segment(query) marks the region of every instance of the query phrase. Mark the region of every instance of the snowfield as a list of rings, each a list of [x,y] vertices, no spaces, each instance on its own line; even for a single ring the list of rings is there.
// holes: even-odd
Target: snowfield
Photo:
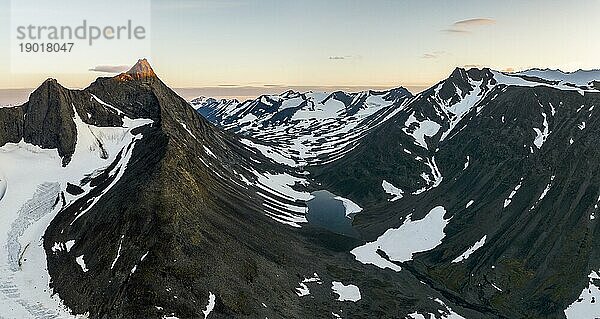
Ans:
[[[564,311],[567,318],[569,319],[592,318],[597,318],[600,314],[600,287],[593,282],[593,280],[600,280],[599,272],[592,271],[588,277],[589,279],[589,283],[588,287],[584,288],[577,300],[575,301]]]
[[[1,316],[8,318],[69,318],[74,317],[62,303],[58,295],[53,295],[49,285],[50,280],[46,267],[46,254],[44,250],[42,237],[49,224],[62,207],[57,200],[60,194],[64,194],[67,206],[80,196],[72,196],[65,191],[68,182],[77,186],[84,177],[108,166],[116,159],[118,153],[139,138],[131,133],[131,129],[152,123],[152,121],[143,119],[132,120],[125,118],[123,127],[98,127],[85,124],[75,110],[74,120],[77,130],[77,142],[71,162],[64,168],[57,149],[45,149],[23,142],[6,144],[0,148],[0,244],[0,302]],[[56,243],[52,249],[69,251],[74,242],[68,244]],[[73,271],[86,271],[82,256],[73,256],[74,261],[81,262],[82,268]],[[129,157],[125,154],[117,166],[125,169]],[[88,185],[82,187],[86,193],[92,189]]]
[[[6,177],[0,172],[0,201],[1,201],[5,194],[7,188],[7,184]]]
[[[544,69],[531,69],[513,74],[518,75],[530,76],[539,78],[551,81],[555,81],[559,84],[573,84],[579,86],[588,86],[592,81],[596,81],[600,80],[600,70],[580,70],[573,72],[564,72],[560,70]]]
[[[243,138],[243,143],[258,150],[266,156],[281,164],[296,167],[320,163],[328,163],[340,158],[358,145],[361,138],[374,128],[379,126],[401,110],[401,100],[409,97],[409,92],[399,93],[395,97],[393,92],[380,92],[368,91],[348,94],[340,92],[329,93],[323,92],[310,92],[302,93],[290,91],[277,95],[265,95],[253,100],[249,100],[241,103],[236,100],[220,100],[201,98],[193,99],[191,103],[203,116],[227,130],[231,130],[244,136],[251,136],[253,140]],[[344,102],[345,98],[351,99]]]
[[[340,301],[350,301],[355,302],[360,301],[361,297],[360,291],[358,287],[352,284],[346,285],[340,282],[332,281],[332,288],[333,292],[339,296],[337,300]]]
[[[430,211],[423,219],[413,221],[409,214],[403,224],[398,228],[389,229],[375,241],[356,248],[351,251],[357,260],[364,264],[372,264],[381,268],[389,268],[396,271],[400,271],[401,267],[381,257],[377,252],[379,250],[384,251],[391,261],[404,262],[412,259],[415,253],[431,250],[439,245],[445,236],[444,230],[450,219],[443,219],[446,212],[443,206],[437,206]]]

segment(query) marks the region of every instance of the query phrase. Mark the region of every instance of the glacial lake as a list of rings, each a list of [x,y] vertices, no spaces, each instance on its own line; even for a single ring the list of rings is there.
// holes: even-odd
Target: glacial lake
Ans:
[[[342,201],[335,198],[337,196],[325,190],[321,190],[310,193],[315,197],[307,202],[308,210],[306,217],[309,223],[328,230],[335,233],[350,237],[356,238],[360,237],[358,233],[352,226],[352,216],[348,217],[346,215],[346,209]]]

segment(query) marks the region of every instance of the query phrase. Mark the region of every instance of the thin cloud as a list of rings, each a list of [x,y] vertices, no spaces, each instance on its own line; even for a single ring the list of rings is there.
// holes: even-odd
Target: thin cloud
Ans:
[[[450,27],[440,31],[447,33],[452,34],[469,34],[473,32],[477,27],[492,25],[496,23],[496,19],[486,18],[473,18],[471,19],[467,19],[454,22]]]
[[[453,24],[454,27],[464,28],[468,28],[478,26],[491,25],[496,23],[496,20],[488,18],[472,18],[474,19],[469,19],[458,21],[454,23]]]
[[[504,69],[503,68],[502,72],[510,73],[514,73],[516,70],[516,69],[512,67],[508,67]]]
[[[446,54],[446,52],[444,51],[434,51],[436,52],[432,52],[424,53],[421,57],[421,58],[426,59],[436,59]]]
[[[89,69],[89,71],[95,72],[112,73],[121,73],[126,71],[129,70],[130,66],[124,65],[99,65]]]
[[[440,31],[443,32],[453,34],[469,34],[472,32],[468,30],[459,29],[455,29],[449,28],[451,29],[444,29]]]
[[[357,59],[361,59],[362,57],[363,56],[358,56],[347,55],[343,56],[329,56],[328,59],[331,60],[344,60]]]

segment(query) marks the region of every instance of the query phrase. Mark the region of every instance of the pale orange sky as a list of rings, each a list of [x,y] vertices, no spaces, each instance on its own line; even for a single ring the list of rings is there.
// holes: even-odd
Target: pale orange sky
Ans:
[[[356,0],[338,1],[211,0],[203,1],[179,0],[152,0],[151,49],[146,55],[161,78],[172,87],[272,86],[354,86],[371,87],[428,86],[444,78],[457,66],[488,66],[499,70],[538,67],[560,68],[565,70],[600,68],[600,41],[595,40],[600,29],[600,0],[579,0],[576,5],[568,1],[543,0],[523,1],[360,1]],[[44,70],[31,74],[14,74],[10,72],[10,62],[5,51],[0,49],[0,88],[29,88],[38,86],[45,78],[54,77],[67,87],[83,88],[100,75],[113,75],[87,71],[97,65],[132,65],[140,56],[133,56],[115,60],[108,51],[103,59],[79,61],[87,68],[71,70],[64,64],[68,73],[54,74]],[[0,8],[0,47],[10,46],[7,1],[2,1]]]

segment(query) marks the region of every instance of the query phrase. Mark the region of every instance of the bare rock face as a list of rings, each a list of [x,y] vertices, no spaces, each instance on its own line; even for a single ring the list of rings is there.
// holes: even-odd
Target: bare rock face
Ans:
[[[131,77],[133,79],[137,79],[137,80],[149,78],[153,78],[157,77],[149,63],[146,59],[140,59],[129,71],[124,74],[120,75],[119,77],[123,78],[127,76]]]
[[[7,143],[16,143],[20,141],[22,137],[23,133],[23,112],[22,108],[18,107],[14,107],[10,108],[0,108],[0,145],[3,145]]]
[[[77,134],[75,123],[73,122],[74,112],[72,101],[71,94],[54,79],[48,79],[37,89],[31,94],[30,99],[23,107],[24,113],[23,137],[26,142],[46,148],[56,148],[63,159],[64,164],[68,163],[75,149]]]
[[[75,150],[77,139],[77,130],[74,119],[77,114],[84,123],[99,126],[122,126],[123,122],[119,114],[115,111],[104,106],[92,97],[92,93],[83,91],[74,91],[64,88],[54,79],[48,79],[30,95],[29,101],[21,106],[0,109],[0,146],[10,143],[16,143],[22,140],[28,143],[47,149],[56,149],[63,160],[63,165],[68,165]]]

